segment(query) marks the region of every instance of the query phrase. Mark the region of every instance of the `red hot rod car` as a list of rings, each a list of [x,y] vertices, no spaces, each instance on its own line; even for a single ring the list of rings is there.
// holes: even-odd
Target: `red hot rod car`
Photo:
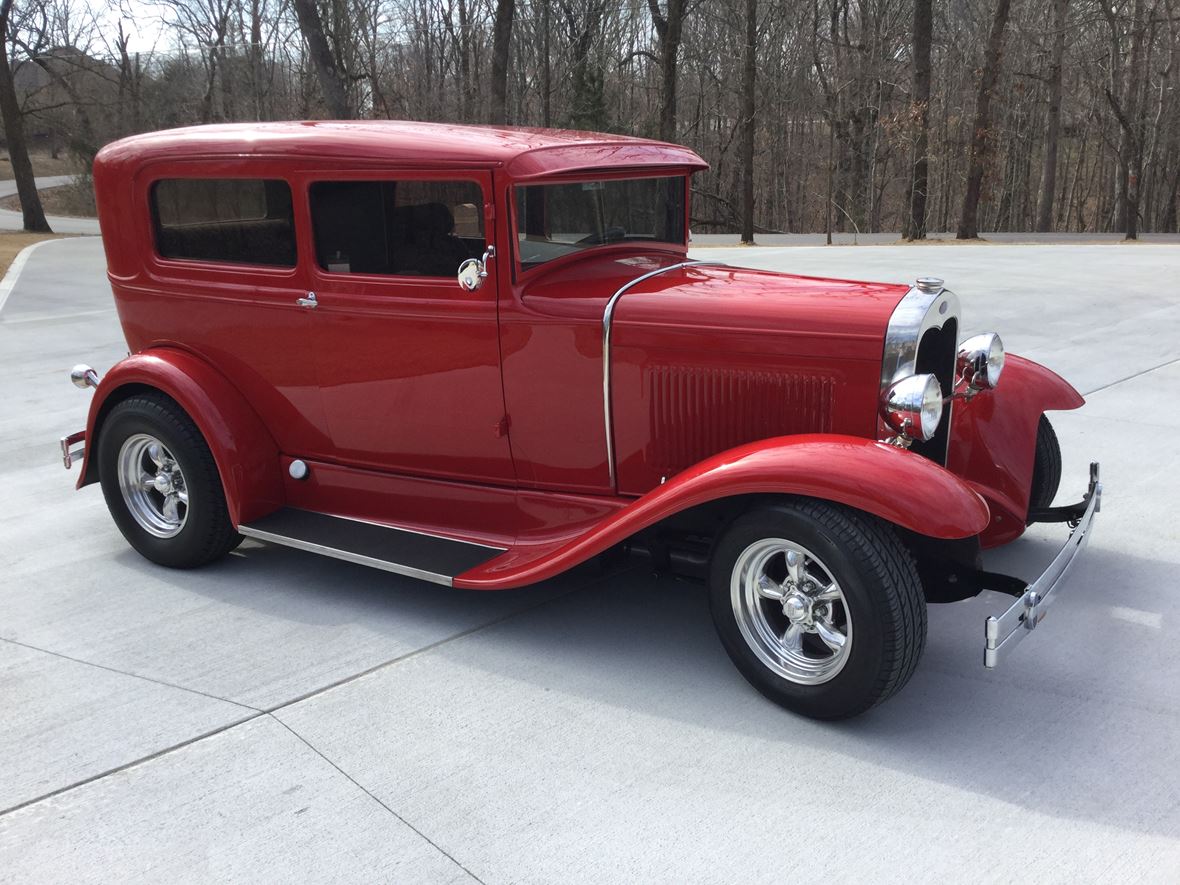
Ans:
[[[62,439],[65,465],[82,458],[79,486],[99,482],[115,521],[134,549],[156,563],[185,569],[222,557],[247,535],[451,586],[495,591],[541,581],[612,549],[645,552],[657,566],[706,581],[718,634],[736,665],[757,689],[790,709],[825,719],[857,714],[894,693],[909,679],[925,645],[926,605],[1000,589],[1018,599],[986,624],[985,664],[991,668],[1040,621],[1085,540],[1101,498],[1095,465],[1082,503],[1053,508],[1061,470],[1059,445],[1043,413],[1082,405],[1075,389],[1041,365],[1008,355],[994,333],[959,342],[960,302],[936,279],[901,285],[807,278],[687,260],[690,178],[706,164],[683,146],[609,135],[386,122],[217,125],[135,136],[102,149],[93,171],[110,281],[131,354],[102,377],[80,365],[74,383],[96,388],[85,430]],[[980,549],[1012,541],[1034,520],[1070,522],[1074,531],[1046,572],[1031,583],[981,570]]]

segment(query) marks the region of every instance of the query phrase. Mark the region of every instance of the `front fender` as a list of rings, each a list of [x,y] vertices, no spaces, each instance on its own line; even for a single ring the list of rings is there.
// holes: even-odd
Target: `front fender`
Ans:
[[[763,440],[725,451],[696,464],[574,538],[535,546],[522,545],[456,578],[453,586],[477,589],[498,589],[520,586],[549,578],[625,540],[635,533],[683,510],[723,498],[754,494],[798,495],[827,500],[865,511],[918,534],[940,539],[957,539],[978,535],[990,522],[987,504],[969,485],[934,462],[902,449],[864,438],[829,434],[811,434]]]
[[[117,403],[137,393],[155,389],[174,399],[194,421],[209,447],[221,476],[229,515],[235,527],[279,508],[284,500],[277,446],[265,426],[237,389],[225,377],[205,361],[189,352],[171,348],[153,348],[122,360],[105,375],[95,391],[87,421],[85,458],[78,487],[98,481],[97,444],[105,417]]]
[[[1025,358],[1009,354],[998,386],[967,401],[955,401],[947,468],[967,481],[985,497],[991,511],[991,522],[982,536],[983,547],[991,547],[1013,540],[1023,534],[1028,514],[1038,423],[1045,411],[1077,409],[1085,400],[1071,385],[1049,369]]]

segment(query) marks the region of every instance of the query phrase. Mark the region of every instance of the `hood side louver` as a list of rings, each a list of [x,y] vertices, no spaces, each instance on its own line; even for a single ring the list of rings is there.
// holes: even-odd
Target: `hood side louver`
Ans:
[[[645,453],[647,463],[662,475],[672,475],[713,454],[748,442],[783,435],[831,431],[835,379],[826,375],[670,366],[649,367],[647,378],[651,416],[651,441]]]

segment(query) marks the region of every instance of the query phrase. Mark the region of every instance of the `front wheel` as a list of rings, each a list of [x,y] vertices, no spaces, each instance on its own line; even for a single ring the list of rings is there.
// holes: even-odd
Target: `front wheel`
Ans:
[[[749,682],[764,695],[790,710],[821,720],[855,716],[896,693],[909,680],[924,649],[926,633],[925,600],[913,558],[890,527],[868,515],[830,503],[808,499],[795,499],[754,510],[737,519],[717,542],[710,568],[710,604],[716,628],[731,659]]]
[[[1039,420],[1035,446],[1034,465],[1030,493],[1030,510],[1047,508],[1051,506],[1059,488],[1062,469],[1062,456],[1059,442],[1052,423],[1042,414]]]
[[[131,546],[150,561],[176,568],[193,568],[223,556],[242,540],[230,522],[218,470],[210,451],[198,428],[177,403],[164,395],[151,393],[131,397],[114,406],[103,425],[97,447],[100,480],[104,497],[115,522]]]

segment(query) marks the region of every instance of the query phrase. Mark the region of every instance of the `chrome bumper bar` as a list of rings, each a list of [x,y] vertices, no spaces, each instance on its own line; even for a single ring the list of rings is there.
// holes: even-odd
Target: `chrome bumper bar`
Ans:
[[[71,448],[78,443],[85,443],[86,437],[86,431],[80,431],[73,434],[61,438],[60,442],[63,464],[66,470],[70,470],[74,462],[83,460],[85,453],[85,447]]]
[[[995,668],[1044,618],[1048,609],[1055,600],[1072,565],[1088,541],[1094,515],[1100,511],[1102,488],[1099,478],[1098,463],[1092,463],[1090,469],[1090,484],[1085,498],[1086,506],[1064,546],[1049,566],[1025,591],[1017,601],[998,617],[990,616],[985,621],[985,635],[986,641],[984,663],[986,668]]]

